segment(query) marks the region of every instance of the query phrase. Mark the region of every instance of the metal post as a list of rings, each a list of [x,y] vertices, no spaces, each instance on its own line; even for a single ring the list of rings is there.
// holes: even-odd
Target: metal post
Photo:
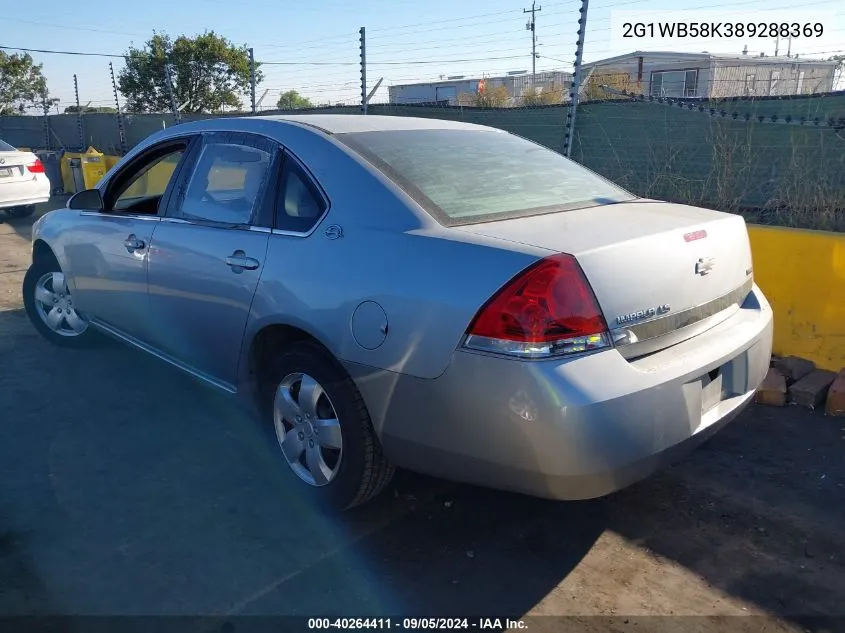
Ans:
[[[121,155],[125,155],[127,152],[127,146],[123,115],[120,105],[114,71],[112,62],[109,62],[110,71],[117,113],[117,118],[119,137]]]
[[[80,152],[85,151],[85,144],[84,125],[79,96],[78,81],[77,76],[75,73],[73,76],[74,81],[75,101],[77,109],[77,124]]]
[[[255,67],[254,52],[253,48],[249,48],[250,78],[251,111],[254,116],[257,112],[256,93],[256,78]]]
[[[171,111],[174,118],[174,123],[180,123],[180,113],[176,103],[172,80],[171,65],[166,63],[164,67],[166,89],[167,89],[169,98],[171,105]]]
[[[51,137],[50,133],[49,112],[49,104],[45,97],[42,101],[43,117],[43,126],[45,146],[45,150],[51,150]]]
[[[581,69],[589,0],[581,0],[582,4],[579,10],[580,15],[578,22],[579,26],[575,61],[571,93],[570,92],[571,101],[566,123],[564,143],[564,155],[570,157],[574,138],[574,134],[577,106],[580,93]]]
[[[360,55],[361,77],[361,111],[365,116],[367,113],[367,93],[366,70],[366,55],[365,32],[365,27],[361,27],[359,32],[360,34]]]

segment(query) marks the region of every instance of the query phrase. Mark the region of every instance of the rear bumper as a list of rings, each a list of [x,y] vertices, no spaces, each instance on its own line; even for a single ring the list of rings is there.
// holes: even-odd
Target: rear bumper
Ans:
[[[49,179],[43,174],[38,174],[35,178],[22,182],[4,183],[0,181],[0,209],[38,204],[46,202],[50,200],[51,185]]]
[[[432,381],[383,372],[367,372],[359,366],[349,368],[364,396],[387,455],[400,466],[446,478],[557,499],[584,499],[602,496],[632,484],[692,449],[734,418],[749,403],[768,369],[772,342],[772,311],[756,285],[741,309],[725,321],[696,337],[644,358],[627,362],[616,349],[563,361],[523,362],[464,351],[457,352],[445,374]]]

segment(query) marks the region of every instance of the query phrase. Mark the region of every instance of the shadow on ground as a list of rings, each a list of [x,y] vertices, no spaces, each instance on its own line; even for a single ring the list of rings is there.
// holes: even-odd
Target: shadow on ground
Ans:
[[[67,351],[48,346],[31,328],[22,310],[0,311],[0,385],[5,440],[0,446],[0,613],[349,615],[354,614],[496,614],[519,617],[559,587],[607,529],[664,558],[675,561],[723,592],[794,620],[807,615],[845,615],[843,447],[844,424],[802,411],[753,408],[679,466],[604,500],[582,503],[555,503],[446,483],[402,472],[385,495],[337,521],[296,502],[260,431],[225,399],[160,362],[116,345],[97,351]],[[628,582],[622,559],[612,587],[623,589]]]
[[[0,356],[16,360],[0,368],[0,386],[8,415],[3,436],[15,439],[0,446],[0,614],[28,612],[217,614],[436,613],[507,613],[517,617],[532,607],[571,571],[604,530],[605,515],[602,503],[559,504],[452,485],[403,472],[384,496],[336,521],[294,500],[287,486],[289,474],[280,469],[257,427],[221,397],[158,361],[116,345],[95,352],[54,349],[35,335],[22,310],[0,312]]]
[[[770,612],[798,620],[804,616],[839,616],[845,616],[845,540],[841,526],[845,525],[845,420],[825,417],[818,411],[753,407],[682,464],[608,500],[608,528],[666,558],[676,561],[730,596],[741,598]]]

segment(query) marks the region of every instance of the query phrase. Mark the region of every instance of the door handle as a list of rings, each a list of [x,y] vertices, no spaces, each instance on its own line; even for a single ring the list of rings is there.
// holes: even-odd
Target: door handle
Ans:
[[[131,233],[124,242],[124,245],[127,251],[131,252],[145,248],[145,243],[143,240],[137,239],[135,235]]]
[[[226,258],[226,264],[236,272],[239,272],[243,270],[254,270],[258,268],[260,264],[259,261],[253,258],[246,256],[243,251],[234,251],[236,252]]]

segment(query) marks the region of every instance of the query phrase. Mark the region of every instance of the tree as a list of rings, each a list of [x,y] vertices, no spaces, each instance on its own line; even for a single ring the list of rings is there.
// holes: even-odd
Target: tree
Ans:
[[[97,107],[85,106],[67,106],[64,110],[64,114],[89,113],[115,113],[117,112],[116,108],[104,106]]]
[[[48,92],[46,80],[42,73],[42,65],[34,63],[33,59],[28,53],[20,54],[8,54],[0,49],[0,115],[15,114],[22,114],[29,106],[40,105],[48,99]]]
[[[241,96],[249,91],[250,83],[249,53],[246,46],[238,47],[225,38],[210,31],[192,38],[184,35],[173,40],[166,34],[154,33],[141,49],[130,47],[127,53],[126,64],[118,76],[119,91],[125,96],[128,111],[149,112],[162,112],[171,110],[171,102],[167,87],[165,71],[167,62],[171,64],[171,79],[176,104],[184,113],[219,112],[224,106],[238,109],[242,107]],[[257,85],[264,78],[256,67],[255,80]]]
[[[294,90],[290,90],[281,94],[276,106],[280,110],[295,110],[313,108],[314,106],[311,101]]]
[[[477,107],[503,107],[507,105],[510,99],[510,94],[505,85],[488,86],[482,84],[477,92],[473,94],[461,94],[458,98],[459,103],[463,105],[469,105]]]
[[[548,105],[559,104],[563,102],[563,89],[556,87],[549,87],[538,90],[530,86],[524,93],[522,97],[522,105],[528,107],[544,105]]]
[[[626,72],[610,71],[595,72],[591,74],[583,91],[580,98],[585,101],[596,100],[627,100],[631,98],[617,93],[623,91],[628,93],[643,94],[642,87]],[[606,86],[615,92],[606,91],[602,86]]]

